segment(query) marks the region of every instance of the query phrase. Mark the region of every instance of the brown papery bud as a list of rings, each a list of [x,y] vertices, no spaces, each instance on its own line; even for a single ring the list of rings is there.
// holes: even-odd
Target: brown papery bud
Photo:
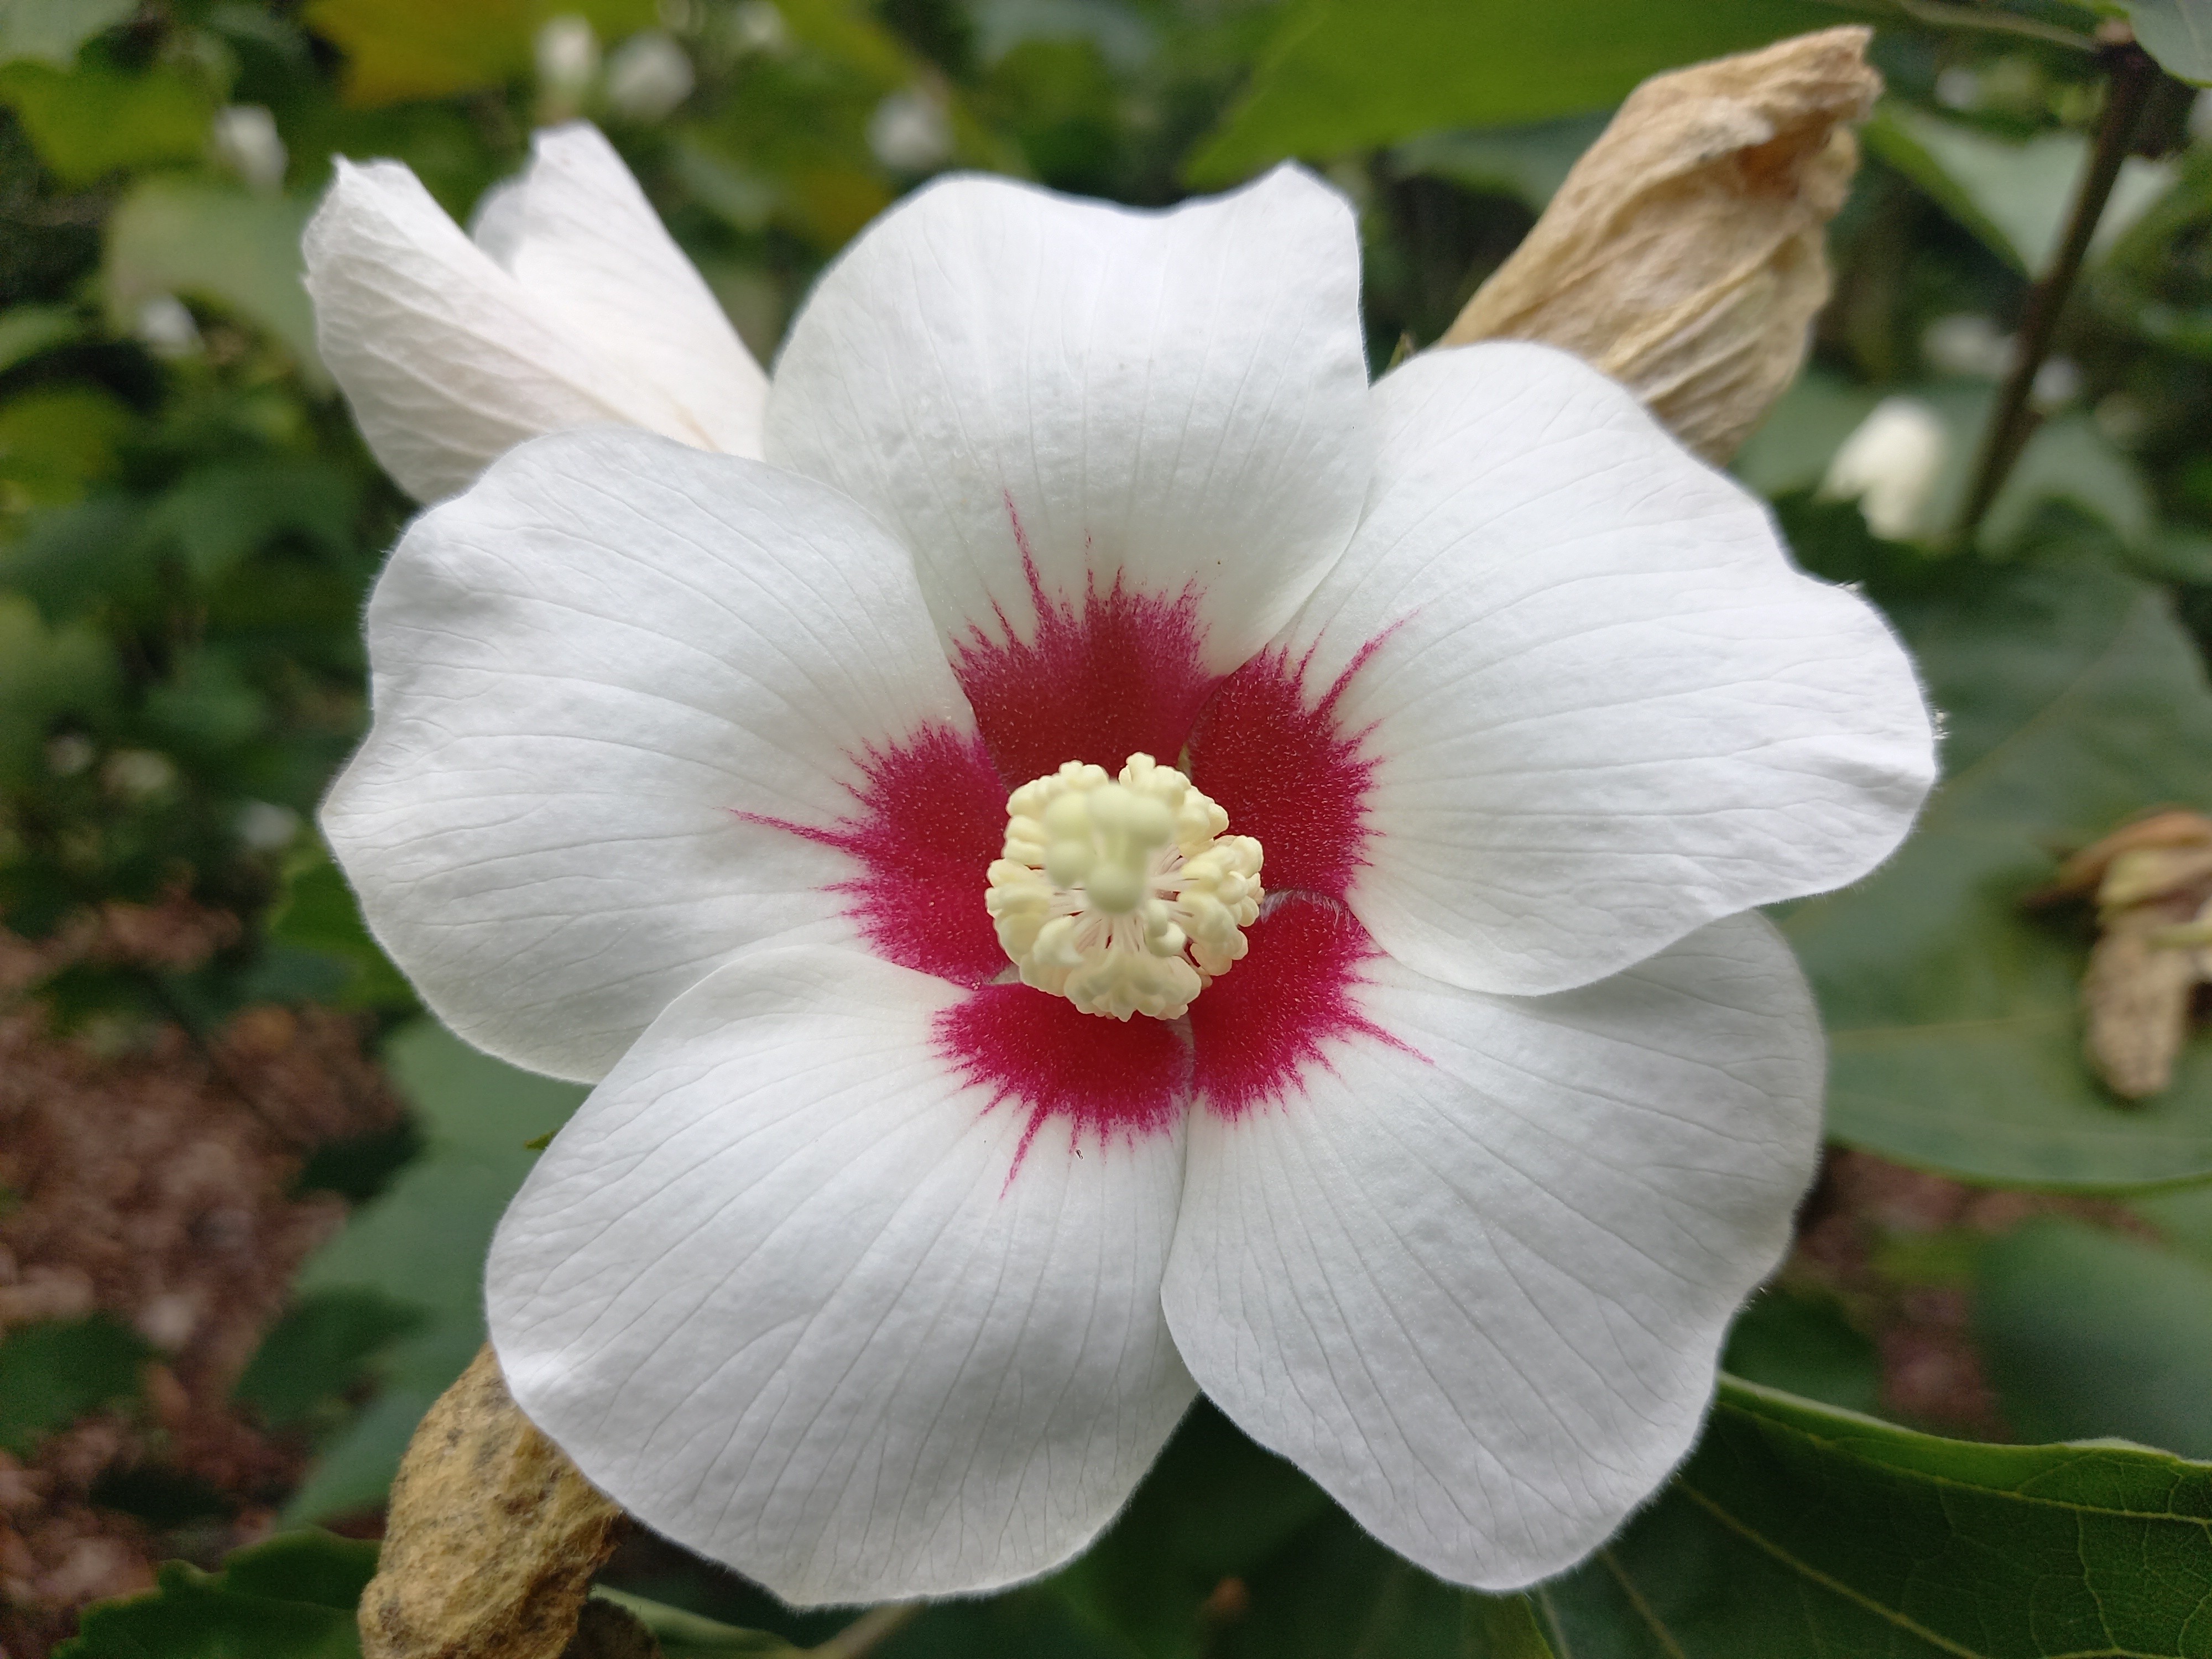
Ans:
[[[358,1612],[365,1659],[558,1659],[577,1637],[591,1578],[612,1550],[620,1513],[514,1405],[489,1346],[433,1406],[414,1434],[392,1489],[379,1571],[365,1590]]]
[[[1730,458],[1798,371],[1806,353],[1809,321],[1830,294],[1824,228],[1842,204],[1858,159],[1850,124],[1865,118],[1882,86],[1864,57],[1871,30],[1843,26],[1655,77],[1638,87],[1575,167],[1522,245],[1474,295],[1439,343],[1510,338],[1544,342],[1571,350],[1626,384],[1687,445],[1717,464]]]

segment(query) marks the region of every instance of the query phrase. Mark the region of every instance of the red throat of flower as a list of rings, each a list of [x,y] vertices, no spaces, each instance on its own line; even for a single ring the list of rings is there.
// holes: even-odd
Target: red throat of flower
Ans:
[[[1024,641],[1001,611],[994,633],[975,629],[957,651],[953,666],[977,719],[975,737],[932,725],[859,757],[854,811],[829,827],[780,826],[851,854],[861,871],[840,888],[866,943],[885,959],[970,988],[938,1024],[939,1051],[961,1075],[1029,1119],[1030,1134],[1050,1117],[1072,1119],[1081,1139],[1106,1140],[1168,1129],[1189,1103],[1232,1117],[1291,1098],[1305,1066],[1324,1065],[1332,1042],[1375,1031],[1360,1013],[1355,992],[1374,947],[1344,902],[1363,860],[1374,763],[1337,714],[1345,689],[1374,648],[1371,643],[1332,685],[1308,687],[1307,660],[1267,650],[1225,678],[1206,671],[1196,591],[1164,596],[1093,581],[1078,602],[1050,595],[1024,556],[1036,627]],[[1266,902],[1243,933],[1244,953],[1173,1018],[1101,1018],[1061,996],[1018,982],[984,898],[987,875],[1007,848],[1010,793],[1073,763],[1115,771],[1133,756],[1178,765],[1196,793],[1225,812],[1229,834],[1264,847]]]

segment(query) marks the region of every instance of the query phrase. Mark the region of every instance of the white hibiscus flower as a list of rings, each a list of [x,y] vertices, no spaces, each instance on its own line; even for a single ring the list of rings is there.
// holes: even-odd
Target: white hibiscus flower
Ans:
[[[796,321],[767,397],[763,462],[711,454],[636,429],[568,432],[523,444],[407,532],[368,616],[375,723],[323,822],[379,937],[463,1036],[521,1065],[598,1085],[555,1139],[500,1228],[488,1272],[495,1346],[515,1398],[596,1483],[650,1525],[805,1604],[978,1591],[1042,1572],[1080,1550],[1115,1513],[1199,1389],[1423,1566],[1470,1585],[1515,1587],[1569,1566],[1645,1499],[1691,1446],[1730,1314],[1782,1252],[1814,1164],[1823,1054],[1814,1009],[1786,948],[1751,907],[1847,882],[1905,833],[1932,775],[1931,733],[1908,662],[1875,612],[1794,569],[1763,510],[1688,455],[1625,392],[1559,352],[1478,345],[1416,357],[1370,387],[1358,315],[1358,244],[1346,204],[1295,169],[1171,211],[1136,213],[981,177],[940,182],[887,214],[826,275]],[[398,310],[333,319],[332,297],[380,280],[347,266],[349,198],[325,210],[325,327],[360,340],[380,379],[337,361],[372,433],[416,407],[404,368],[477,349]],[[658,291],[610,283],[579,338],[629,338]],[[499,423],[454,422],[449,456],[422,476],[473,469]]]

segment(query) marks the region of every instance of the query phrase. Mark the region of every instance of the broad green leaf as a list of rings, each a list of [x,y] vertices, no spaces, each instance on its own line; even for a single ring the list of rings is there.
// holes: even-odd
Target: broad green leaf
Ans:
[[[137,1390],[139,1366],[152,1352],[135,1334],[106,1317],[96,1316],[82,1321],[43,1322],[19,1326],[0,1340],[0,1449],[26,1455],[44,1436],[103,1406],[133,1396]]]
[[[1533,5],[1515,0],[1308,0],[1287,12],[1245,95],[1185,169],[1194,185],[1233,182],[1286,156],[1331,157],[1442,130],[1532,122],[1609,107],[1651,74],[1835,23],[1836,11],[1808,0],[1703,0],[1697,5],[1622,4],[1617,0],[1555,0]]]
[[[1723,1361],[1725,1370],[1745,1379],[1847,1409],[1872,1413],[1878,1404],[1881,1389],[1880,1361],[1872,1342],[1846,1322],[1835,1302],[1771,1286],[1755,1296],[1737,1318],[1729,1335]]]
[[[219,1573],[208,1574],[181,1562],[167,1562],[159,1571],[157,1589],[140,1596],[95,1604],[84,1611],[78,1636],[55,1649],[55,1659],[358,1659],[361,1648],[355,1613],[361,1593],[374,1571],[379,1547],[316,1531],[284,1534],[230,1556]]]
[[[87,716],[101,708],[112,695],[118,677],[112,650],[102,635],[82,623],[49,629],[28,599],[0,591],[0,787],[19,784],[43,770],[43,747],[53,723],[67,715]]]
[[[1127,1509],[1099,1542],[1052,1583],[1101,1626],[1130,1638],[1152,1655],[1197,1654],[1204,1631],[1200,1609],[1224,1579],[1248,1576],[1276,1553],[1302,1527],[1332,1510],[1320,1489],[1287,1462],[1255,1444],[1203,1398],[1190,1411]]]
[[[269,917],[265,936],[273,948],[300,953],[311,953],[328,962],[336,971],[329,982],[319,988],[321,1000],[355,1008],[405,1008],[414,1006],[414,991],[370,936],[353,891],[319,842],[301,853],[286,870],[284,886]]]
[[[346,1391],[358,1384],[382,1351],[425,1322],[422,1310],[371,1287],[322,1290],[300,1299],[269,1331],[236,1386],[235,1397],[255,1409],[263,1421],[278,1429],[303,1423],[333,1408]]]
[[[116,169],[198,160],[206,150],[214,107],[205,91],[194,81],[164,69],[133,75],[98,65],[65,73],[35,62],[19,61],[0,68],[0,100],[12,107],[29,134],[41,161],[66,185],[90,185]]]
[[[316,354],[313,315],[303,283],[300,238],[314,204],[308,199],[264,196],[214,182],[181,178],[142,179],[118,205],[107,222],[104,283],[111,324],[126,332],[143,303],[158,295],[173,293],[210,301],[264,329],[289,351],[305,377],[318,388],[327,384]]]
[[[2170,1246],[2203,1263],[2212,1264],[2212,1183],[2170,1191],[2140,1194],[2130,1200],[2128,1207],[2158,1230]]]
[[[1510,192],[1538,211],[1547,205],[1577,160],[1604,128],[1606,117],[1594,114],[1566,116],[1518,127],[1431,133],[1411,139],[1392,151],[1392,169],[1401,175],[1419,173],[1443,179],[1473,190]]]
[[[799,1659],[804,1650],[771,1633],[734,1626],[602,1585],[592,1591],[593,1595],[623,1610],[653,1635],[665,1659]]]
[[[2212,0],[2118,0],[2132,27],[2139,43],[2172,75],[2199,85],[2212,83]]]
[[[1844,1142],[1972,1181],[2077,1189],[2142,1188],[2212,1177],[2212,1041],[2191,1043],[2169,1093],[2128,1106],[2106,1095],[2082,1064],[2077,988],[2087,945],[2086,915],[2028,909],[2022,902],[2051,877],[2058,856],[2149,808],[2169,803],[2212,806],[2212,698],[2199,657],[2160,589],[2084,557],[1996,567],[1961,559],[1927,569],[1916,591],[1895,575],[1875,588],[1915,654],[1934,705],[1946,717],[1945,781],[1899,855],[1854,889],[1795,906],[1783,923],[1815,985],[1830,1032],[1829,1131]]]
[[[0,478],[11,484],[19,501],[38,505],[63,505],[81,499],[89,485],[114,474],[119,465],[118,447],[134,423],[130,410],[99,386],[66,382],[29,391],[0,408]]]
[[[2008,1447],[1942,1440],[1726,1378],[1699,1449],[1659,1498],[1585,1565],[1535,1593],[1571,1659],[1781,1659],[1782,1656],[1864,1656],[1866,1659],[2179,1659],[2203,1656],[2212,1636],[2212,1467],[2120,1443]]]
[[[64,306],[21,305],[0,313],[0,370],[9,368],[81,337],[84,329],[74,307]]]
[[[2111,1434],[2197,1458],[2212,1458],[2212,1266],[2145,1243],[2069,1220],[2041,1221],[1990,1243],[1982,1253],[1974,1303],[1978,1337],[2008,1423],[2024,1439],[2056,1439]]]
[[[2079,134],[2051,131],[2022,143],[2012,143],[1972,126],[1893,101],[1885,105],[1864,131],[1869,147],[1919,185],[1935,201],[2002,257],[2031,276],[2043,272],[2055,258],[2087,156],[2089,142]],[[2178,174],[2173,165],[2130,157],[2124,162],[2089,246],[2092,259],[2110,246],[2171,188]]]
[[[533,36],[539,25],[555,15],[581,15],[592,22],[602,39],[611,41],[656,21],[653,0],[476,0],[464,7],[445,0],[315,0],[304,13],[308,26],[342,49],[347,58],[344,91],[348,101],[366,106],[437,97],[503,84],[523,76],[531,67]]]
[[[266,458],[214,463],[197,467],[165,492],[147,521],[149,532],[173,535],[180,546],[190,574],[199,581],[211,581],[280,535],[295,534],[335,554],[349,551],[362,489],[357,477],[329,461]]]
[[[9,0],[0,7],[0,64],[24,58],[35,59],[66,70],[73,64],[79,48],[91,37],[128,18],[137,9],[138,0]]]
[[[564,1121],[586,1091],[580,1087],[526,1073],[471,1049],[427,1019],[405,1027],[386,1047],[386,1064],[422,1121],[427,1150],[382,1195],[354,1214],[345,1231],[308,1262],[297,1282],[303,1295],[339,1289],[368,1291],[420,1314],[422,1324],[386,1352],[384,1392],[325,1449],[284,1513],[292,1522],[312,1521],[380,1501],[414,1426],[433,1400],[465,1369],[484,1340],[481,1283],[486,1251],[498,1218],[535,1161],[524,1143]]]

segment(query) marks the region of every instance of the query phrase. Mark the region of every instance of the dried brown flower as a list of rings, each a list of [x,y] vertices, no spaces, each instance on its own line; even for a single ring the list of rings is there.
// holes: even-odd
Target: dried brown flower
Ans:
[[[1655,77],[1638,87],[1574,169],[1523,244],[1474,296],[1440,343],[1525,338],[1571,349],[1626,385],[1692,449],[1718,463],[1731,456],[1796,374],[1806,354],[1808,324],[1830,292],[1824,228],[1843,204],[1858,156],[1850,125],[1867,116],[1882,83],[1863,58],[1871,30],[1844,26]]]
[[[2187,1039],[2196,987],[2212,979],[2212,819],[2191,811],[2168,810],[2126,825],[2068,859],[2042,899],[2094,896],[2100,928],[2082,984],[2086,1052],[2094,1068],[2116,1094],[2132,1100],[2160,1092],[2170,1085],[2174,1060]]]
[[[589,1485],[558,1449],[525,1419],[507,1392],[493,1352],[487,1345],[463,1376],[435,1402],[415,1432],[392,1489],[379,1572],[364,1592],[359,1614],[365,1659],[558,1659],[576,1633],[591,1579],[613,1551],[619,1510]]]

